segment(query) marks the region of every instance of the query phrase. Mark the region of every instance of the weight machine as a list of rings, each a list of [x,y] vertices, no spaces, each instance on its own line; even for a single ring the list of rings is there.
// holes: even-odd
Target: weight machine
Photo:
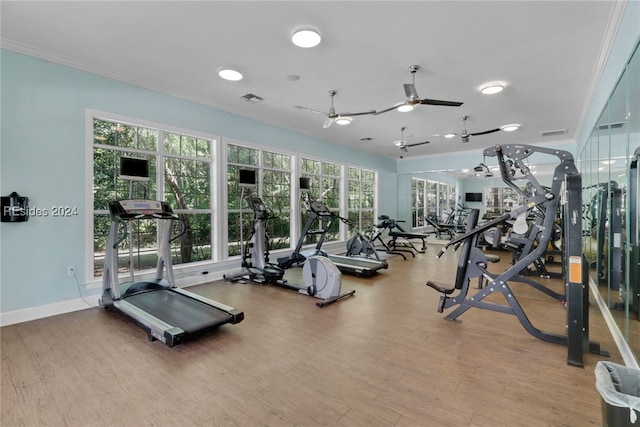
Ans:
[[[527,145],[500,145],[484,149],[484,156],[497,157],[503,181],[509,186],[525,197],[525,204],[492,220],[477,226],[479,212],[473,209],[469,216],[466,233],[448,242],[439,253],[438,258],[451,246],[462,245],[454,287],[428,280],[427,285],[441,293],[437,312],[457,306],[445,319],[456,320],[470,308],[477,308],[515,315],[528,333],[541,340],[567,346],[568,351],[567,364],[583,367],[583,352],[590,351],[604,356],[608,353],[600,351],[599,343],[590,342],[588,336],[589,327],[588,322],[589,298],[587,280],[587,263],[583,260],[581,240],[582,230],[582,198],[581,177],[576,168],[570,152]],[[564,190],[564,238],[563,243],[565,268],[566,334],[560,335],[542,331],[532,324],[510,287],[509,282],[520,281],[519,273],[543,254],[552,235],[557,211]],[[500,225],[506,221],[524,217],[530,212],[535,214],[535,221],[528,226],[535,242],[528,251],[523,251],[517,262],[500,274],[492,274],[487,270],[488,262],[486,256],[476,245],[478,236],[487,230]],[[555,169],[550,188],[544,187],[538,182],[526,163],[526,159],[535,153],[547,154],[559,158],[559,163]],[[481,276],[487,281],[487,285],[472,296],[468,296],[470,280]],[[501,292],[507,304],[484,301],[487,296]],[[533,190],[525,193],[515,182],[523,179],[529,182]],[[460,291],[457,295],[451,296],[456,290]],[[535,289],[546,288],[541,285]]]
[[[405,221],[401,220],[395,220],[386,215],[381,215],[377,218],[383,221],[377,226],[382,229],[387,229],[390,239],[388,243],[385,247],[387,247],[394,251],[402,250],[402,248],[407,248],[418,253],[424,253],[426,250],[426,243],[427,235],[422,233],[414,233],[405,231],[399,223]],[[420,240],[421,248],[416,247],[411,240]]]

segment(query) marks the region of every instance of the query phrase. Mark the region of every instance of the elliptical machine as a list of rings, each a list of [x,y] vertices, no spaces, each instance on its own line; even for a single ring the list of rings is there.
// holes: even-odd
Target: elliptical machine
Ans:
[[[320,299],[316,304],[319,308],[355,294],[355,289],[341,295],[341,271],[326,258],[319,256],[311,257],[306,260],[303,267],[303,285],[292,284],[283,279],[285,269],[269,262],[269,251],[267,241],[267,221],[274,217],[258,195],[249,194],[246,199],[254,214],[253,228],[249,238],[242,244],[242,269],[238,274],[222,276],[227,280],[234,282],[245,280],[261,284],[275,285]],[[241,197],[244,201],[244,194],[245,186],[255,186],[255,171],[240,171],[242,188]],[[248,172],[253,172],[253,177],[249,176]]]

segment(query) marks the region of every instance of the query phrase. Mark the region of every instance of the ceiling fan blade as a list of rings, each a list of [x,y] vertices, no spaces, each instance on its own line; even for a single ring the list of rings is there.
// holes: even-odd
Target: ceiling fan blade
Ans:
[[[409,99],[419,99],[416,89],[414,84],[403,84],[406,96]]]
[[[430,143],[430,141],[424,141],[422,142],[414,143],[410,144],[406,144],[407,147],[410,147],[422,145]]]
[[[400,106],[405,104],[405,102],[400,102],[391,107],[378,111],[372,114],[378,115],[389,111],[391,111],[396,109]]]
[[[331,125],[334,121],[335,120],[331,117],[327,117],[323,125],[323,128],[327,128],[331,126]]]
[[[401,151],[406,152],[408,152],[407,146],[405,145],[400,147]]]
[[[361,115],[376,114],[376,111],[374,110],[368,110],[370,111],[357,112],[353,112],[341,113],[338,115],[344,117],[347,116],[356,116]]]
[[[490,130],[479,132],[469,134],[470,136],[474,136],[487,134],[497,132],[502,130],[500,128],[496,128]]]
[[[432,105],[445,106],[459,107],[460,106],[464,104],[461,102],[447,101],[431,99],[420,99],[420,104]]]
[[[327,115],[327,113],[316,110],[309,108],[301,106],[295,106],[294,108],[300,109],[306,111],[318,114]]]

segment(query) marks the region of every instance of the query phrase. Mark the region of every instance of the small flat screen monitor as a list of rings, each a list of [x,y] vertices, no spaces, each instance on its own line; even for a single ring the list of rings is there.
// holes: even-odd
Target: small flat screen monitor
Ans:
[[[147,159],[124,157],[120,157],[120,179],[134,181],[149,181],[149,163]]]
[[[248,187],[252,187],[256,185],[256,171],[254,170],[244,170],[240,169],[239,172],[239,185],[241,186]]]
[[[310,178],[308,177],[300,177],[299,182],[300,190],[305,191],[307,191],[311,189],[310,180]]]
[[[482,193],[473,193],[467,192],[469,193],[465,193],[465,202],[482,202]]]

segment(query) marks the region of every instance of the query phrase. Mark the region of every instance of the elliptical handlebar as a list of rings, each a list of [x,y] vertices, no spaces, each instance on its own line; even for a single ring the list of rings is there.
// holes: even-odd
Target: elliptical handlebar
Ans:
[[[176,236],[172,237],[169,241],[169,243],[171,243],[181,237],[189,231],[192,229],[187,224],[187,223],[186,219],[180,218],[179,218],[181,222],[182,226],[181,225],[181,230]]]

